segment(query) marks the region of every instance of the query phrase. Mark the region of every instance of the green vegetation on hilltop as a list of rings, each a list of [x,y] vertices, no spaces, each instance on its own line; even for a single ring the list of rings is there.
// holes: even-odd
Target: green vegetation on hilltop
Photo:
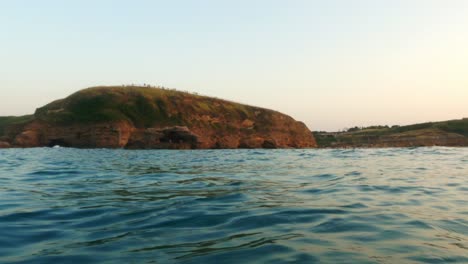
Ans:
[[[137,127],[150,127],[156,125],[188,125],[192,122],[197,122],[189,117],[191,113],[204,114],[214,117],[219,116],[235,119],[246,119],[254,116],[257,109],[265,113],[272,111],[209,97],[163,88],[131,86],[115,87],[96,87],[85,89],[75,93],[64,99],[58,100],[36,110],[35,116],[41,120],[53,123],[66,125],[78,123],[91,123],[126,120],[131,122]]]
[[[150,116],[160,120],[169,121],[168,115],[165,111],[165,100],[174,93],[170,90],[164,91],[164,97],[161,89],[156,89],[137,87],[97,87],[85,89],[71,95],[67,98],[55,101],[41,108],[37,109],[35,115],[39,118],[46,121],[63,124],[105,122],[107,121],[128,120],[132,121],[137,126],[141,126],[148,125]],[[155,98],[159,100],[151,100]]]

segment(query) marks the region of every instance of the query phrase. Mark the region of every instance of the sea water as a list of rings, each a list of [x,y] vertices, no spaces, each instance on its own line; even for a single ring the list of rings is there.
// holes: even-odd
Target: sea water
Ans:
[[[303,150],[94,150],[59,148],[13,149],[0,150],[0,263],[310,263],[468,263],[468,148],[451,148],[433,147],[425,148]]]

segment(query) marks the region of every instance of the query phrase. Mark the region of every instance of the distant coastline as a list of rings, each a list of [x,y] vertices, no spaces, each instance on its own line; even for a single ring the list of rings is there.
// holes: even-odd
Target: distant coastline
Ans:
[[[468,117],[463,119],[438,122],[430,122],[405,126],[379,126],[365,127],[361,128],[357,127],[351,128],[346,131],[336,132],[323,132],[317,131],[313,132],[315,138],[320,148],[373,148],[396,147],[410,147],[433,146],[465,147],[468,146]]]

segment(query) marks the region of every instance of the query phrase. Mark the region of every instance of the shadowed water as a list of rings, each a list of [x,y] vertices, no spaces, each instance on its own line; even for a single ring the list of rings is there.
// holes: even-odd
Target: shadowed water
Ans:
[[[468,148],[432,148],[333,150],[258,150],[152,151],[55,149],[0,149],[0,262],[5,263],[205,263],[354,263],[455,263],[468,262]]]

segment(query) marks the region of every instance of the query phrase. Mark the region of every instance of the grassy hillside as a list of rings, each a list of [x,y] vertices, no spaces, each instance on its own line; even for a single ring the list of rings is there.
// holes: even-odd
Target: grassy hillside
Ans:
[[[126,87],[95,87],[82,90],[64,99],[58,100],[36,110],[35,117],[50,122],[60,124],[89,123],[123,120],[131,121],[137,127],[152,127],[156,121],[158,125],[188,125],[193,122],[187,114],[192,113],[229,117],[235,119],[246,119],[255,115],[254,111],[258,108],[209,97],[161,88],[128,86]],[[273,111],[262,109],[264,111]]]

